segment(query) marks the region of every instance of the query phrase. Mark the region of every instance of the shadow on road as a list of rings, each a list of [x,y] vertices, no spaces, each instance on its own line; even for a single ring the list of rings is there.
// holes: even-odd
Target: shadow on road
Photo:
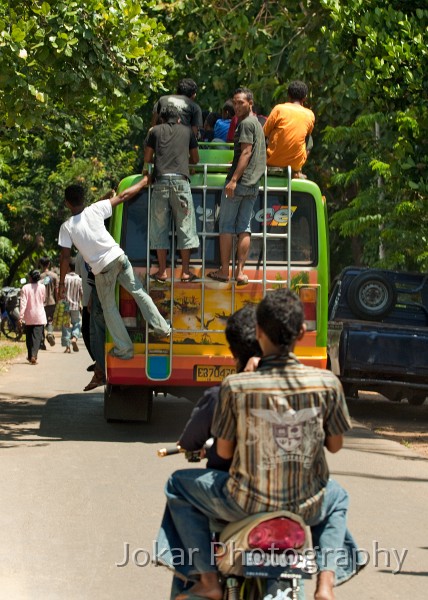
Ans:
[[[46,400],[33,397],[0,397],[0,447],[35,444],[39,445],[58,441],[73,440],[79,441],[173,443],[177,440],[191,412],[193,406],[187,399],[170,396],[154,399],[151,423],[119,422],[109,424],[103,417],[103,393],[93,394],[61,394]]]

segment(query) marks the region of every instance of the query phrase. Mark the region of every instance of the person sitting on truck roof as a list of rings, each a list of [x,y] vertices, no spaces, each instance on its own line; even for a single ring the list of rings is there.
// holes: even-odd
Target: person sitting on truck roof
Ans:
[[[233,99],[229,99],[223,104],[221,118],[218,119],[214,127],[214,138],[223,141],[227,142],[227,137],[232,119],[235,115],[235,111],[233,105]]]
[[[220,113],[213,112],[209,112],[204,120],[204,124],[203,133],[201,136],[201,141],[208,142],[212,142],[215,136],[215,127],[217,122],[221,117]]]
[[[225,185],[221,199],[219,222],[221,267],[216,271],[208,273],[208,277],[220,282],[229,282],[229,266],[232,250],[233,236],[238,235],[237,248],[237,261],[235,273],[235,279],[237,286],[248,284],[248,278],[244,273],[244,267],[250,249],[251,229],[251,217],[253,208],[259,193],[259,181],[265,170],[266,160],[266,150],[263,130],[259,122],[252,112],[253,100],[253,93],[248,88],[238,88],[233,97],[233,103],[238,122],[234,140],[234,155],[232,165],[227,175]]]
[[[176,94],[171,94],[163,96],[154,105],[151,125],[154,126],[160,123],[160,114],[163,108],[167,106],[174,106],[179,112],[180,121],[183,125],[191,127],[193,132],[198,139],[198,130],[203,127],[203,121],[201,108],[195,101],[197,91],[198,87],[194,80],[187,78],[180,80],[178,85]]]
[[[61,225],[58,242],[61,248],[59,294],[62,299],[64,295],[64,283],[70,259],[72,245],[76,247],[90,267],[95,277],[95,283],[104,314],[105,322],[116,346],[109,352],[113,356],[125,360],[132,359],[134,354],[134,346],[121,317],[116,303],[115,292],[116,281],[123,286],[134,298],[145,320],[153,329],[155,334],[161,336],[170,336],[171,329],[158,310],[152,299],[145,291],[139,279],[135,275],[131,264],[123,250],[106,229],[104,221],[112,215],[112,209],[129,198],[118,196],[100,200],[85,208],[85,194],[82,185],[74,184],[67,187],[65,191],[65,203],[73,215]]]
[[[264,126],[264,133],[268,141],[267,148],[267,165],[284,168],[290,165],[294,173],[293,176],[297,178],[304,177],[301,171],[302,167],[307,160],[309,139],[314,127],[315,119],[314,113],[304,106],[308,93],[307,85],[300,81],[292,81],[288,88],[289,102],[276,105],[272,110]]]

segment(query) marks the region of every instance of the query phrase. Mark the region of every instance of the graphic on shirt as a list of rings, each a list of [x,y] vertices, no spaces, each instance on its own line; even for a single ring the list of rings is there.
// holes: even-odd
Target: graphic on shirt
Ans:
[[[317,448],[324,437],[320,415],[321,411],[320,407],[302,409],[297,411],[290,409],[281,414],[274,410],[268,409],[250,409],[251,416],[248,420],[248,429],[250,437],[245,444],[252,445],[262,442],[263,451],[259,468],[263,470],[275,468],[278,464],[286,462],[300,462],[304,468],[310,468]]]
[[[187,109],[187,105],[186,101],[180,98],[173,97],[169,97],[168,100],[168,104],[175,106],[179,111],[183,111]]]

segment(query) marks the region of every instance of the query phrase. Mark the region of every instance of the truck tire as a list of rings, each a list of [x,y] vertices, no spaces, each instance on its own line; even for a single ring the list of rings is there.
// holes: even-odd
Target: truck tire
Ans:
[[[370,271],[359,274],[350,284],[347,295],[347,299],[352,312],[359,318],[367,320],[379,320],[385,317],[395,305],[397,297],[396,291],[393,285],[383,274],[374,271]]]

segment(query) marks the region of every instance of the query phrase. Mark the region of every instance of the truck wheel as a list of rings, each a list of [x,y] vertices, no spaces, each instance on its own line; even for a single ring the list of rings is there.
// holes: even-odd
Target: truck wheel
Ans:
[[[395,305],[397,296],[396,291],[392,283],[383,275],[373,271],[361,273],[353,280],[349,287],[347,295],[348,302],[351,309],[357,317],[370,320],[379,320],[386,316]]]
[[[410,394],[408,394],[408,402],[409,404],[414,406],[418,406],[422,405],[427,397],[427,393],[425,392],[414,392]]]
[[[153,393],[152,389],[145,386],[126,386],[107,384],[104,390],[104,416],[107,421],[131,421],[150,422],[153,402]]]

